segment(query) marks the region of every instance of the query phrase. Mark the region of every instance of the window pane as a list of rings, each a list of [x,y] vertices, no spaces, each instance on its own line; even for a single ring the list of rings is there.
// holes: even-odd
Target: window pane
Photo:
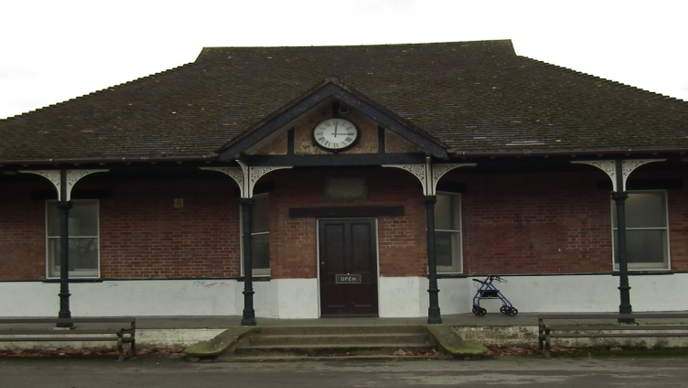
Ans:
[[[665,227],[665,212],[664,197],[663,193],[631,193],[626,202],[626,222],[628,227]]]
[[[665,263],[666,253],[665,249],[666,245],[666,232],[663,230],[645,230],[643,231],[633,230],[627,232],[627,257],[628,263]],[[618,231],[615,231],[615,262],[618,263]]]
[[[270,266],[269,239],[269,234],[260,234],[258,235],[254,235],[251,237],[252,241],[252,247],[253,269],[268,269]]]
[[[460,243],[460,232],[436,232],[436,258],[438,267],[440,267],[442,271],[459,271],[460,269],[461,248]]]
[[[69,219],[68,228],[69,236],[98,236],[98,207],[96,202],[73,202],[72,207],[69,211]],[[48,235],[55,237],[60,235],[60,213],[56,206],[58,202],[52,201],[48,203]]]
[[[81,276],[97,276],[98,272],[98,239],[94,238],[71,238],[69,241],[69,253],[68,251],[70,276],[78,277]],[[50,238],[48,244],[48,248],[49,276],[56,277],[60,275],[60,238]]]
[[[252,222],[252,233],[263,232],[269,231],[269,208],[268,195],[260,195],[253,198],[254,202],[252,214],[253,217]]]
[[[60,236],[60,224],[59,209],[56,207],[59,202],[51,201],[47,203],[48,221],[47,219],[48,227],[48,236]]]
[[[452,232],[436,232],[436,254],[437,266],[447,267],[451,267],[453,265],[452,246]]]
[[[437,194],[437,201],[435,205],[435,228],[438,229],[450,230],[454,229],[454,212],[453,205],[452,196],[448,195]]]
[[[98,223],[97,206],[95,203],[79,202],[73,202],[73,206],[70,210],[69,215],[69,236],[98,236]]]

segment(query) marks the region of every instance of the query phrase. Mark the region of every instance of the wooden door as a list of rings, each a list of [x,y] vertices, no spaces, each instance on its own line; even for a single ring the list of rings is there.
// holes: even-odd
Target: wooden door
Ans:
[[[378,278],[377,263],[377,237],[375,220],[367,219],[350,219],[346,220],[319,220],[320,293],[321,313],[322,317],[343,316],[378,316],[378,299],[377,282]]]

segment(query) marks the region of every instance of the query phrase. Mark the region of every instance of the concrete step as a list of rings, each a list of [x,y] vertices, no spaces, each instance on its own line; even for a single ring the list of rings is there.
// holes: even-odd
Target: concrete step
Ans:
[[[261,333],[251,335],[247,337],[248,342],[251,346],[264,345],[337,345],[343,345],[359,343],[378,344],[401,343],[420,345],[427,345],[431,339],[427,333],[416,333],[354,334],[295,334],[291,335],[285,334],[267,334]]]
[[[426,331],[423,325],[379,325],[357,326],[344,325],[340,326],[331,326],[324,325],[320,326],[268,326],[260,328],[260,332],[264,334],[276,335],[281,334],[345,334],[349,335],[354,334],[368,334],[403,333],[425,333]]]
[[[367,326],[263,327],[243,337],[226,353],[220,359],[235,361],[267,360],[356,358],[397,359],[401,357],[436,358],[442,356],[437,351],[437,345],[432,337],[423,326],[402,325],[404,326]]]
[[[282,362],[305,361],[364,361],[368,360],[381,361],[407,361],[437,359],[450,359],[451,357],[442,354],[435,351],[430,351],[417,354],[402,352],[387,354],[375,354],[371,355],[359,354],[337,355],[313,355],[309,356],[301,355],[290,355],[286,356],[274,355],[234,355],[218,359],[218,361],[245,362]]]
[[[325,355],[346,355],[355,354],[362,355],[391,354],[400,350],[417,352],[434,350],[434,345],[415,345],[404,343],[371,344],[367,343],[351,343],[353,344],[335,345],[259,345],[235,348],[235,354],[246,355],[287,355],[291,354],[296,355],[310,356]]]

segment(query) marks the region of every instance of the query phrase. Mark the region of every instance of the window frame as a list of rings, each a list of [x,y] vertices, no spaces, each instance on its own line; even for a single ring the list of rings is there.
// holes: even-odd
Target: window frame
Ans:
[[[71,204],[90,204],[94,205],[95,213],[95,220],[96,236],[72,236],[70,227],[69,240],[78,239],[95,239],[96,243],[96,270],[80,270],[78,269],[69,271],[69,278],[75,278],[86,279],[91,278],[93,279],[101,277],[101,262],[100,241],[101,237],[100,228],[100,202],[95,199],[85,199],[81,200],[72,200]],[[55,241],[59,244],[60,237],[59,230],[57,235],[50,235],[51,215],[52,211],[60,202],[56,200],[46,200],[45,219],[46,261],[45,270],[46,279],[59,279],[61,270],[59,261],[60,257],[53,257],[54,265],[51,269],[51,242]],[[72,213],[70,210],[70,218]]]
[[[255,216],[255,197],[267,197],[268,229],[267,231],[263,231],[251,232],[252,240],[253,243],[253,236],[262,235],[268,235],[268,262],[269,264],[267,268],[255,268],[255,262],[252,270],[254,276],[270,276],[271,272],[271,257],[269,249],[270,243],[269,234],[270,236],[269,221],[270,197],[269,193],[253,194],[254,202],[252,206],[252,216]],[[244,268],[244,263],[243,259],[244,255],[244,242],[243,238],[244,234],[243,227],[243,214],[240,210],[240,215],[239,219],[240,223],[240,250],[241,274],[243,277],[245,273]]]
[[[671,266],[670,237],[669,208],[668,201],[668,194],[667,190],[627,190],[629,197],[634,194],[653,194],[658,193],[662,195],[663,205],[663,215],[664,227],[632,227],[626,226],[626,231],[650,231],[655,230],[664,231],[663,252],[663,258],[662,262],[644,262],[628,263],[628,270],[670,270]],[[611,218],[612,262],[612,268],[617,271],[619,270],[619,265],[616,260],[617,253],[616,248],[617,244],[616,239],[616,233],[618,230],[615,217],[616,209],[616,203],[611,199]],[[628,219],[628,207],[626,202],[625,210],[626,214],[626,219]]]
[[[435,196],[448,196],[451,200],[453,215],[453,219],[457,229],[439,229],[435,226],[435,244],[437,248],[437,237],[438,233],[453,233],[457,239],[457,244],[456,251],[452,249],[452,266],[445,266],[437,265],[437,272],[443,274],[459,274],[463,273],[463,236],[462,213],[461,204],[462,206],[462,198],[460,193],[442,191],[438,191]],[[437,220],[437,215],[435,212],[435,220]],[[435,249],[436,253],[437,256],[437,249]]]

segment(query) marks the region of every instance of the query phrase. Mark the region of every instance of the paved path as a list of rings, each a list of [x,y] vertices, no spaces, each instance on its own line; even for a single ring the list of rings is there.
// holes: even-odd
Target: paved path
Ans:
[[[331,362],[265,363],[192,363],[181,360],[154,356],[142,356],[122,363],[114,362],[111,358],[55,360],[35,359],[24,360],[0,359],[0,373],[3,387],[22,388],[51,387],[88,388],[142,387],[159,388],[217,387],[222,386],[262,388],[305,388],[310,387],[347,388],[421,387],[486,386],[503,387],[516,385],[531,387],[606,387],[610,386],[629,387],[688,387],[688,370],[685,358],[665,359],[570,359],[544,360],[540,358],[526,358],[510,357],[472,361],[465,361]]]

